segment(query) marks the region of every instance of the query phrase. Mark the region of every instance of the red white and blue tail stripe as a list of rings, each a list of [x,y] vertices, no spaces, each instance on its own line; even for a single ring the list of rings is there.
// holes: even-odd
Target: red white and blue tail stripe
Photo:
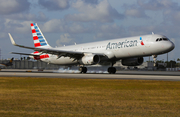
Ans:
[[[31,23],[32,37],[33,35],[34,45],[36,47],[49,47],[47,48],[51,47],[48,43],[40,29],[37,24],[38,23]]]

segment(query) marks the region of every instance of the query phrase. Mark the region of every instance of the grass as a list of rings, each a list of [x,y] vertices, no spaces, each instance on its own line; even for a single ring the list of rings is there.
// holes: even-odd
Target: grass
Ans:
[[[180,82],[166,81],[159,81],[137,80],[120,80],[98,79],[69,79],[49,78],[11,77],[0,77],[0,116],[2,117],[11,116],[15,117],[26,116],[35,117],[46,116],[51,117],[56,116],[67,117],[65,116],[72,117],[76,116],[81,117],[87,117],[91,116],[98,117],[106,117],[110,116],[119,117],[119,116],[126,117],[124,116],[133,117],[152,117],[156,116],[161,117],[176,117],[180,116]]]

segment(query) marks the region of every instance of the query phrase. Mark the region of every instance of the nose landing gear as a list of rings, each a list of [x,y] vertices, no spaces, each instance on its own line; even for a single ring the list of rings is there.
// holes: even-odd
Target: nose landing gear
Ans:
[[[157,64],[156,62],[157,60],[157,55],[152,55],[154,63],[154,68]]]

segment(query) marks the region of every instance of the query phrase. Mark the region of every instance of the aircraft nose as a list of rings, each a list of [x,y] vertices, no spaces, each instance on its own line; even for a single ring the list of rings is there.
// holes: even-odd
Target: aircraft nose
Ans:
[[[174,43],[170,41],[171,42],[169,42],[167,47],[168,51],[172,51],[175,47],[175,44]]]
[[[175,47],[175,45],[172,41],[171,43],[171,49],[173,50]]]

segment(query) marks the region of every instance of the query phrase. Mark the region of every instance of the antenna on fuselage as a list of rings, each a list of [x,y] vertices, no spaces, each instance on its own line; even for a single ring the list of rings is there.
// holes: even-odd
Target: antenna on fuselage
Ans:
[[[152,32],[152,35],[154,35],[154,32]]]

